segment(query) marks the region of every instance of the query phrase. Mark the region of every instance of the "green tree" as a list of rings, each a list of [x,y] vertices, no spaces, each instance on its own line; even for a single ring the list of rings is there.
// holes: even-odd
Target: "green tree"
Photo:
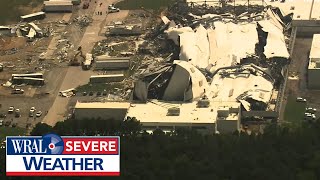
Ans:
[[[38,136],[43,135],[48,133],[53,132],[53,128],[50,126],[44,123],[38,123],[33,129],[30,134],[33,136]]]

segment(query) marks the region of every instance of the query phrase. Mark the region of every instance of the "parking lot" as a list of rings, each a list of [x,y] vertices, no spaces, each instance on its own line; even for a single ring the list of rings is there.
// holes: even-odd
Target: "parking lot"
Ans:
[[[320,90],[312,90],[308,89],[307,84],[307,70],[309,59],[309,54],[312,42],[312,38],[297,38],[295,42],[294,48],[292,56],[292,61],[289,67],[289,73],[286,90],[285,91],[285,102],[286,106],[284,110],[284,120],[290,122],[303,121],[304,117],[304,113],[306,112],[306,108],[310,107],[319,110],[320,108],[320,101],[319,103],[320,95]],[[296,97],[301,97],[307,100],[305,103],[300,103],[296,102]],[[318,111],[315,113],[317,120],[320,116],[320,113]]]
[[[7,116],[4,118],[0,118],[4,120],[4,125],[10,123],[10,126],[15,125],[19,127],[24,128],[35,125],[37,123],[42,121],[53,102],[55,97],[58,93],[58,87],[60,86],[64,76],[66,72],[65,68],[56,68],[51,71],[44,74],[47,81],[46,82],[45,86],[39,87],[26,86],[20,87],[16,87],[24,90],[24,94],[12,94],[12,90],[4,87],[0,86],[0,100],[1,98],[0,105],[1,103],[0,109],[0,113]],[[40,110],[43,114],[39,117],[34,116],[29,118],[29,113],[31,106],[36,108],[34,115]],[[16,109],[20,109],[20,117],[15,117],[15,112],[9,114],[8,110],[11,105]]]

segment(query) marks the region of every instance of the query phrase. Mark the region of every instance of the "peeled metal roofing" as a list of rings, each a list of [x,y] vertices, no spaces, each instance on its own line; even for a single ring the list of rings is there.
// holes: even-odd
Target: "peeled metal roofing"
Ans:
[[[185,33],[189,32],[193,32],[192,28],[190,27],[183,27],[179,28],[171,27],[169,29],[165,31],[167,34],[169,39],[173,40],[176,45],[179,45],[179,40],[178,42],[179,36],[179,35]]]
[[[218,68],[231,65],[233,60],[239,63],[241,58],[245,58],[255,54],[255,46],[258,41],[258,35],[256,29],[256,24],[254,23],[239,24],[235,24],[231,22],[225,23],[218,21],[214,23],[215,29],[209,29],[208,34],[210,46],[210,58],[209,62],[216,65],[214,67]]]
[[[176,64],[180,66],[189,72],[192,84],[192,87],[193,99],[196,99],[201,97],[205,90],[207,91],[209,87],[208,83],[204,75],[195,67],[191,64],[185,61],[174,61],[174,64]]]
[[[210,53],[209,44],[207,31],[201,24],[197,29],[195,33],[193,32],[184,33],[180,35],[180,59],[182,60],[189,61],[195,66],[199,68],[205,68],[208,66],[209,62],[209,55]]]
[[[282,29],[277,28],[270,20],[264,20],[257,22],[262,26],[262,30],[268,33],[266,46],[264,48],[264,53],[266,57],[266,58],[281,57],[285,58],[289,58],[290,55],[289,54],[287,47],[286,48],[285,38],[281,30]]]

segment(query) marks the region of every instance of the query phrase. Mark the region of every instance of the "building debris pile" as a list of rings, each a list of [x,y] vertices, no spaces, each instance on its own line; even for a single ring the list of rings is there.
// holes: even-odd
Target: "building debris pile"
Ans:
[[[108,37],[107,39],[97,42],[93,49],[93,53],[95,56],[106,55],[118,57],[126,56],[130,56],[134,55],[137,50],[137,44],[136,37]]]
[[[74,45],[67,39],[61,39],[57,41],[57,47],[58,51],[56,51],[56,59],[60,61],[58,62],[63,62],[68,60],[68,54],[73,47],[74,49]]]
[[[92,18],[86,15],[82,15],[80,16],[79,16],[73,19],[74,24],[75,23],[82,28],[89,26],[90,22],[91,24],[93,20],[92,19]]]
[[[0,26],[0,35],[4,36],[17,37],[26,37],[29,42],[33,41],[36,38],[48,37],[50,34],[50,29],[47,27],[43,28],[43,29],[38,26],[39,23],[32,23],[34,22],[28,23],[23,23],[25,22],[14,25],[8,26]]]

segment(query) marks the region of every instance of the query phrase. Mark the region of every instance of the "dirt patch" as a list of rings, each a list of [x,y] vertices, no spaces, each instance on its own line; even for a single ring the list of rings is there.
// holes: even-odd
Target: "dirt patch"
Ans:
[[[0,39],[0,49],[3,51],[9,50],[13,48],[17,48],[19,49],[25,46],[26,44],[26,38],[22,37],[4,37]]]

